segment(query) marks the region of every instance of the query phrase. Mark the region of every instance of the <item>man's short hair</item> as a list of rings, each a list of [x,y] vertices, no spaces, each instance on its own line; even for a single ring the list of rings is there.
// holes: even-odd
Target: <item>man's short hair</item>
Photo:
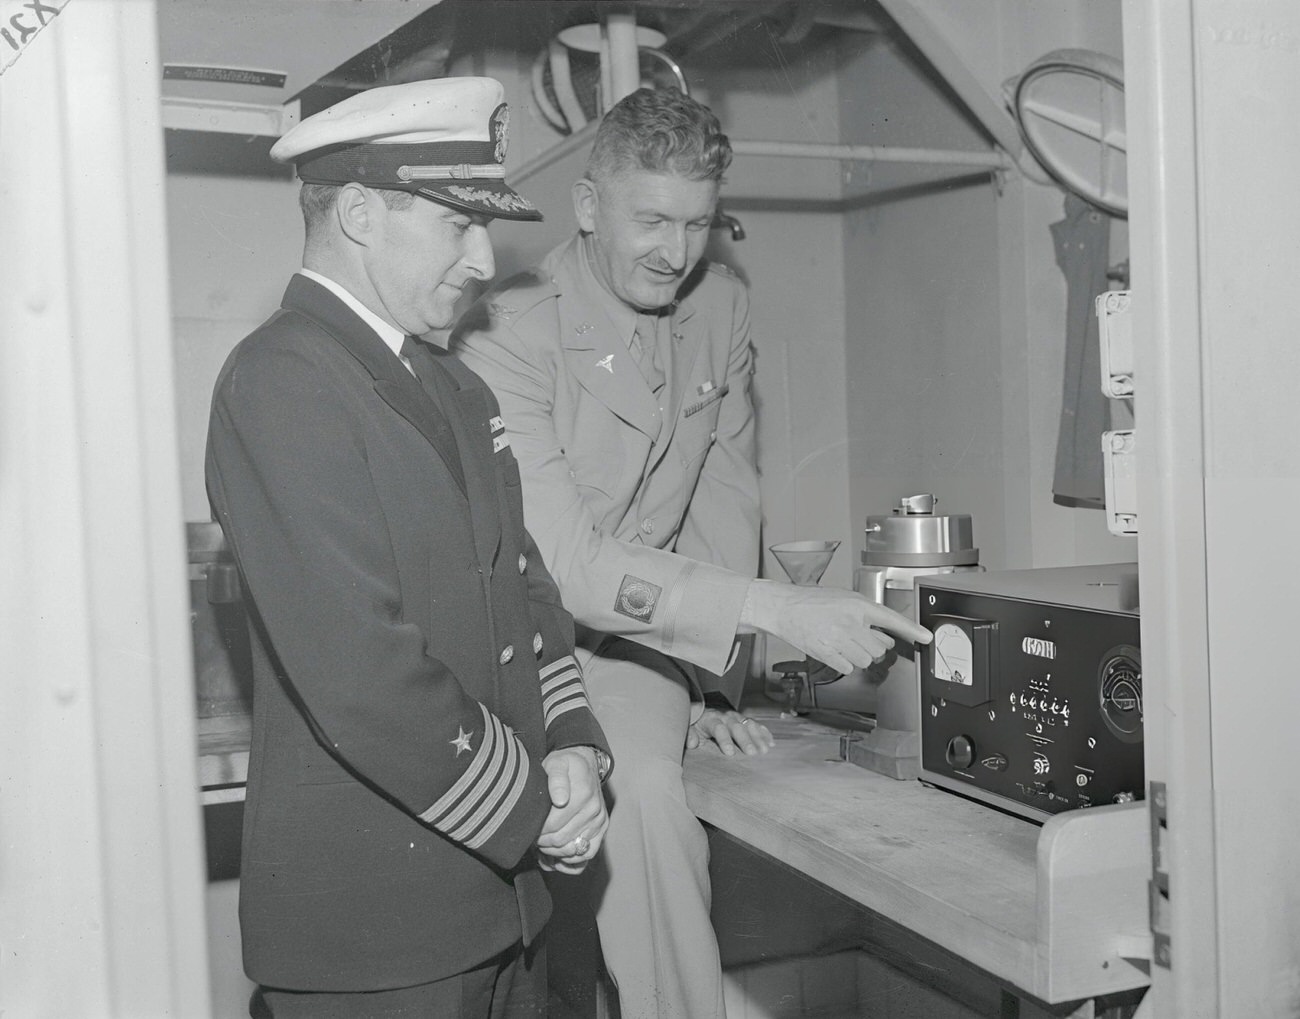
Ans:
[[[341,185],[313,184],[304,183],[300,189],[298,198],[307,233],[311,233],[321,225],[329,215]],[[372,189],[378,191],[386,207],[392,210],[401,211],[410,208],[417,196],[410,192],[391,189]]]
[[[654,89],[642,88],[623,98],[604,117],[598,129],[585,174],[594,183],[606,181],[629,169],[674,174],[693,180],[720,181],[732,158],[730,143],[715,115],[707,107],[674,88]]]

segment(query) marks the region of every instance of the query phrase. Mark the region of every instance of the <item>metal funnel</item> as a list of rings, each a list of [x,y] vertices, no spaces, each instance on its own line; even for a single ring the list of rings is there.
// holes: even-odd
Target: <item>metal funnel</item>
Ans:
[[[769,546],[769,550],[776,558],[791,581],[797,585],[813,586],[818,583],[840,544],[839,540],[805,540],[781,543]]]

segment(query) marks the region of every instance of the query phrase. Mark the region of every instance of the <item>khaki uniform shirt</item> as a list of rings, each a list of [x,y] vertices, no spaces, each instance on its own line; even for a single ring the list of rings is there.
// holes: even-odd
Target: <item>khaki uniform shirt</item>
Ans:
[[[747,587],[758,568],[760,511],[750,379],[752,368],[747,291],[725,267],[701,263],[660,326],[660,361],[666,382],[656,398],[627,345],[637,316],[614,299],[593,276],[578,236],[550,253],[537,269],[509,279],[479,300],[453,335],[452,350],[493,388],[521,471],[526,522],[578,625],[578,643],[593,650],[607,633],[622,636],[719,675],[735,660],[735,635]],[[744,669],[733,669],[724,688],[709,676],[695,676],[703,689],[719,689],[736,701]]]

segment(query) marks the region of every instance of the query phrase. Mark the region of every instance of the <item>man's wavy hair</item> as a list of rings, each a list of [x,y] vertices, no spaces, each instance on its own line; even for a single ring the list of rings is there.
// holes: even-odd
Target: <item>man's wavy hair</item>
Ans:
[[[671,173],[693,180],[719,182],[732,160],[731,146],[716,117],[707,107],[674,88],[656,89],[642,88],[623,98],[604,117],[598,129],[584,175],[596,184],[607,182],[628,169],[662,173]]]

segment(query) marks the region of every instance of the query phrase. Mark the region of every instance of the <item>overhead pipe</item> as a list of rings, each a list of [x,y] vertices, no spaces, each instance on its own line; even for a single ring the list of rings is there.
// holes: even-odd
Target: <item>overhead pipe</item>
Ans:
[[[984,167],[1001,170],[1011,169],[1012,163],[999,151],[946,150],[843,144],[813,143],[754,140],[731,140],[732,151],[739,155],[821,159],[869,162],[893,162]]]
[[[736,139],[731,142],[733,152],[738,155],[820,159],[869,162],[897,162],[921,164],[986,167],[992,170],[1010,170],[1012,165],[1004,154],[994,151],[960,151],[839,144],[809,143]],[[590,142],[594,137],[598,122],[593,121],[519,167],[510,178],[520,184]]]

